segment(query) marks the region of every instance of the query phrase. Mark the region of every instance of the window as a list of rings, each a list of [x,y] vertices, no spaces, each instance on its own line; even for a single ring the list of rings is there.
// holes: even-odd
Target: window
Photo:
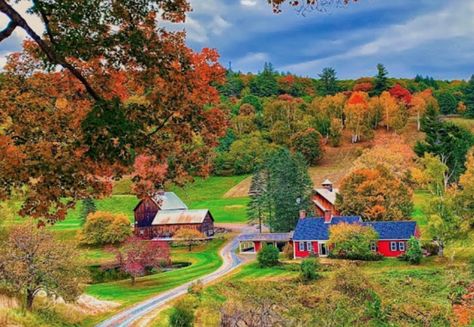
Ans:
[[[399,250],[401,251],[405,251],[405,242],[401,242],[403,241],[399,242]]]
[[[312,246],[311,242],[306,242],[306,245],[307,251],[312,251]]]
[[[299,242],[299,251],[305,251],[305,243],[303,242]]]
[[[391,251],[397,251],[397,243],[395,242],[390,242],[390,247]]]
[[[372,241],[370,244],[370,250],[374,252],[378,251],[377,250],[377,246],[375,241]]]

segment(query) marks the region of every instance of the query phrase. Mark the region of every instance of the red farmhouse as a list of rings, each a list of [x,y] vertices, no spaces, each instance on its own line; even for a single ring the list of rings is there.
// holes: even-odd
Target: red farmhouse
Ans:
[[[371,250],[380,254],[386,257],[398,257],[406,251],[408,239],[412,236],[419,238],[420,234],[415,221],[393,221],[363,222],[361,218],[357,216],[333,216],[335,217],[313,218],[304,218],[299,220],[292,238],[295,258],[303,258],[309,256],[310,253],[323,257],[328,255],[329,250],[327,244],[329,237],[329,227],[338,223],[360,224],[368,226],[372,226],[379,236],[379,239],[371,244]]]

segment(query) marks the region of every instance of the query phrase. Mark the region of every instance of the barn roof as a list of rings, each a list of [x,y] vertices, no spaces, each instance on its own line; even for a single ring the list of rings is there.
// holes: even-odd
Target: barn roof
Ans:
[[[203,222],[205,218],[208,213],[210,214],[208,209],[198,209],[194,210],[162,210],[158,211],[151,225],[163,225],[186,224],[199,224]]]
[[[372,226],[378,234],[380,240],[406,240],[415,235],[416,229],[416,221],[379,221],[375,222],[366,222],[362,225]]]
[[[184,210],[188,209],[188,208],[180,198],[173,192],[165,192],[163,193],[159,193],[152,197],[152,199],[161,209],[162,210]]]
[[[347,223],[351,223],[360,222],[361,218],[358,216],[333,216],[330,223],[325,223],[324,218],[304,218],[299,220],[295,229],[293,237],[294,240],[325,240],[329,239],[329,226],[344,222]]]
[[[245,234],[239,235],[238,240],[241,241],[288,241],[292,238],[292,234],[291,232],[289,233],[257,233]]]
[[[336,201],[336,195],[339,191],[339,189],[335,188],[331,191],[325,188],[317,188],[313,190],[318,193],[332,204],[334,205]]]
[[[329,227],[343,222],[346,223],[360,223],[365,226],[372,226],[378,234],[380,240],[406,240],[415,235],[416,227],[416,222],[412,221],[371,222],[363,222],[359,216],[334,216],[330,223],[325,223],[324,218],[305,218],[299,220],[294,232],[293,239],[297,241],[300,240],[325,240],[329,239]]]

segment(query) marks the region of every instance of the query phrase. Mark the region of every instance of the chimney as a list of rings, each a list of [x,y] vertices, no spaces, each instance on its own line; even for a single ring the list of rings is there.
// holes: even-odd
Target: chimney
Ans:
[[[324,213],[324,219],[325,223],[330,223],[332,218],[332,211],[330,210],[325,210]]]

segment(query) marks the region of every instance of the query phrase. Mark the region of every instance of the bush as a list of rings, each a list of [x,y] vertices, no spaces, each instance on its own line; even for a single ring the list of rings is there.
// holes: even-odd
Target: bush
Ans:
[[[128,217],[122,214],[115,214],[108,212],[98,211],[88,215],[87,219],[79,235],[80,242],[84,244],[95,245],[114,244],[122,242],[128,238],[132,233]]]
[[[379,260],[379,255],[370,250],[370,243],[378,239],[378,235],[372,227],[368,226],[363,226],[359,224],[352,224],[342,223],[330,227],[330,231],[329,246],[332,247],[332,255],[338,258],[342,258],[354,260]]]
[[[408,241],[407,246],[407,250],[405,254],[401,256],[401,259],[407,261],[412,264],[419,264],[421,261],[423,255],[419,240],[415,238],[412,236]]]
[[[438,255],[439,251],[439,245],[431,241],[428,242],[424,243],[423,243],[421,247],[426,253],[429,256]]]
[[[176,303],[169,318],[169,326],[174,327],[189,327],[193,326],[194,320],[194,305],[190,299],[184,298]]]
[[[283,253],[285,258],[289,260],[292,260],[294,257],[294,250],[292,244],[288,243],[283,247]]]
[[[319,278],[318,270],[320,266],[318,260],[315,258],[309,258],[303,260],[300,266],[300,277],[302,281],[307,282],[315,280]]]
[[[259,264],[260,267],[271,267],[275,266],[279,264],[279,252],[277,248],[271,245],[266,245],[258,252],[257,256],[257,260]]]

